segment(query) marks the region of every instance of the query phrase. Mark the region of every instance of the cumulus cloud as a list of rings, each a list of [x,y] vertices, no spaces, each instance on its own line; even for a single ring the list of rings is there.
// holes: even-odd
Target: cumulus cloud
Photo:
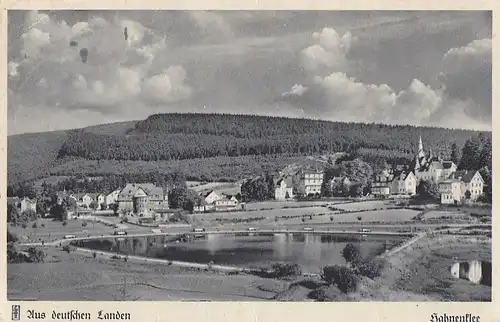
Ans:
[[[319,32],[313,32],[313,39],[316,43],[304,49],[300,53],[300,60],[303,67],[309,72],[318,72],[325,68],[331,71],[332,68],[341,68],[346,62],[346,57],[349,52],[354,39],[349,31],[342,36],[340,36],[334,29],[325,27]]]
[[[93,18],[70,25],[65,21],[57,21],[44,13],[30,12],[26,15],[24,31],[19,40],[20,54],[16,60],[10,61],[8,65],[9,83],[9,109],[15,110],[40,109],[57,106],[61,109],[74,110],[85,110],[89,109],[102,114],[123,114],[127,105],[135,112],[142,111],[143,115],[136,115],[136,117],[148,116],[148,102],[145,98],[144,87],[148,87],[155,72],[152,65],[156,57],[166,49],[165,39],[136,21],[116,19],[109,21],[102,18]],[[168,90],[157,85],[157,90],[162,90],[162,102],[166,103],[180,99],[188,98],[191,93],[189,85],[185,83],[186,73],[182,67],[167,68]],[[82,62],[80,51],[85,48],[88,53],[86,63]]]
[[[308,88],[303,86],[304,85],[296,84],[290,89],[292,90],[283,93],[282,96],[284,97],[296,95],[301,96],[308,90]]]
[[[480,39],[472,42],[466,46],[449,50],[445,55],[443,61],[443,71],[440,75],[440,80],[444,87],[446,92],[451,98],[462,101],[461,104],[466,105],[465,110],[468,116],[478,119],[482,121],[491,123],[492,115],[492,43],[491,39]]]
[[[450,49],[443,57],[443,69],[439,77],[440,84],[437,88],[433,88],[417,79],[413,80],[406,89],[397,92],[385,84],[376,85],[362,83],[340,71],[335,71],[323,74],[325,70],[332,69],[345,63],[346,56],[352,43],[352,35],[348,33],[341,37],[332,28],[325,28],[320,32],[313,33],[313,37],[318,43],[301,51],[300,62],[309,73],[309,80],[302,84],[296,84],[288,91],[281,94],[281,100],[301,109],[310,116],[342,121],[369,122],[396,124],[427,125],[482,129],[491,129],[491,39],[477,40],[463,47]]]
[[[186,98],[191,95],[191,89],[187,86],[184,85],[184,80],[186,76],[185,70],[180,66],[172,66],[161,73],[150,77],[145,83],[145,88],[144,93],[147,99],[157,103],[166,103],[178,101]]]

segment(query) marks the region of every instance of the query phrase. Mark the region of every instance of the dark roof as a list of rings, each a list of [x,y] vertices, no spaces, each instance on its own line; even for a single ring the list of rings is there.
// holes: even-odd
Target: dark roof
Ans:
[[[209,196],[213,191],[214,193],[214,190],[209,190],[209,191],[202,193],[203,198],[205,198]]]
[[[475,175],[478,172],[476,171],[471,171],[463,170],[461,171],[457,171],[450,175],[450,178],[454,179],[458,179],[459,177],[463,178],[461,180],[466,183],[469,183]]]
[[[442,164],[444,169],[448,169],[452,167],[452,165],[453,165],[455,164],[451,161],[443,161]]]

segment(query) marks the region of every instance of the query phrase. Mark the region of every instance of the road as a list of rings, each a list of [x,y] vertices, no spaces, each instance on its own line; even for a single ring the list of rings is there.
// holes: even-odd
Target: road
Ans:
[[[221,228],[212,229],[201,232],[186,231],[186,228],[178,229],[172,229],[172,231],[154,232],[143,233],[139,232],[131,234],[129,230],[129,235],[113,235],[115,234],[86,236],[69,239],[61,239],[43,243],[47,246],[56,246],[70,243],[72,241],[77,241],[98,239],[107,238],[141,237],[160,236],[175,236],[183,234],[194,235],[227,234],[261,233],[266,234],[272,233],[277,234],[303,233],[314,234],[354,235],[381,236],[413,237],[418,233],[405,232],[383,231],[360,232],[359,230],[334,229],[322,228],[317,228],[312,231],[307,231],[303,229],[291,228],[293,229],[260,227],[255,231],[251,231],[241,228],[219,227]],[[447,225],[439,224],[433,225],[423,225],[422,228],[427,228],[434,231],[440,226],[446,226],[446,229],[457,229],[472,226],[471,224],[449,224]],[[20,244],[26,246],[41,246],[42,242],[35,242],[31,243],[26,243]],[[473,226],[486,228],[491,226],[491,224],[474,224]],[[362,228],[371,227],[363,224]]]

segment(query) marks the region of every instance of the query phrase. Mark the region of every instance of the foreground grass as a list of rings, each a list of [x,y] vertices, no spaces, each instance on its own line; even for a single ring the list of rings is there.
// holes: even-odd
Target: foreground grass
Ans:
[[[287,286],[283,283],[246,275],[231,275],[202,270],[148,263],[140,263],[124,262],[120,260],[106,260],[98,257],[94,259],[90,254],[67,253],[58,249],[46,248],[48,255],[45,263],[33,264],[26,263],[20,264],[9,264],[7,269],[8,281],[8,299],[67,300],[94,300],[98,301],[129,300],[265,300],[275,297],[274,291],[281,290]]]

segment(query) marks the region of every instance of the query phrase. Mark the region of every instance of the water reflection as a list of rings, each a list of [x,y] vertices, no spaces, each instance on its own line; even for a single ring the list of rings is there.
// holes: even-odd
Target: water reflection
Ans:
[[[391,246],[400,241],[404,238],[399,238],[388,240],[376,237],[362,238],[358,236],[343,236],[311,234],[263,234],[255,233],[253,237],[248,234],[232,235],[224,235],[210,234],[204,237],[195,238],[159,236],[139,237],[127,237],[122,240],[98,240],[82,242],[81,246],[109,251],[175,260],[192,262],[205,263],[212,261],[217,264],[223,264],[246,267],[266,267],[275,262],[298,263],[304,271],[318,273],[322,266],[346,263],[341,255],[341,251],[348,242],[359,245],[363,257],[372,257],[383,251],[385,243]]]
[[[451,273],[453,277],[462,279],[467,280],[475,284],[480,284],[488,286],[492,286],[492,269],[491,262],[487,261],[483,261],[473,260],[474,261],[462,262],[457,262],[452,265],[450,269]]]

